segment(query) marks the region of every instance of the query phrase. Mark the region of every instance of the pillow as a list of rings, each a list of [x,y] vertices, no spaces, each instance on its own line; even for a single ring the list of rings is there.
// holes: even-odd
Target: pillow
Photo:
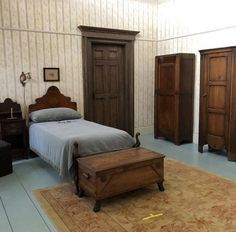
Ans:
[[[58,108],[51,108],[35,111],[29,114],[31,120],[34,122],[40,122],[55,121],[68,120],[73,119],[77,119],[81,118],[81,114],[78,112],[74,110],[69,108],[60,107]]]

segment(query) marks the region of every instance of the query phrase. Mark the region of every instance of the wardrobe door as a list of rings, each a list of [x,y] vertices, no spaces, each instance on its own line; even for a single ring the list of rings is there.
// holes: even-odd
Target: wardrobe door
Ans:
[[[215,149],[223,149],[227,142],[228,120],[228,113],[229,105],[228,107],[229,99],[229,87],[228,83],[230,74],[231,60],[229,53],[217,53],[215,54],[210,54],[208,58],[208,86],[207,93],[208,97],[207,108],[207,142],[209,146]]]
[[[157,88],[157,130],[156,137],[163,136],[172,139],[174,138],[176,122],[175,121],[176,110],[175,109],[176,103],[175,105],[176,98],[175,100],[175,95],[176,69],[175,63],[177,58],[174,56],[172,57],[159,57],[157,62],[158,62],[157,84],[156,82]]]
[[[210,149],[211,148],[219,150],[227,147],[228,139],[229,106],[230,98],[230,74],[232,60],[231,57],[231,53],[227,52],[222,52],[216,51],[202,56],[201,69],[201,96],[200,109],[199,140],[199,151],[202,152],[204,144],[208,144]]]

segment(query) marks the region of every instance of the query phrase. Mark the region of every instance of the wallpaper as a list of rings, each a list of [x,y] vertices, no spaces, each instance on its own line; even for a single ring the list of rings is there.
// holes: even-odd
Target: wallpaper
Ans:
[[[157,0],[0,0],[0,89],[0,100],[3,101],[7,96],[21,104],[24,111],[24,90],[19,81],[19,77],[22,71],[31,73],[33,79],[25,86],[26,105],[33,103],[36,98],[42,96],[50,85],[56,85],[64,95],[70,96],[72,100],[77,102],[79,111],[83,114],[83,92],[81,40],[81,33],[77,27],[80,25],[114,28],[140,31],[135,42],[135,113],[135,130],[144,133],[153,131],[154,79],[154,58],[157,53]],[[43,82],[43,67],[60,67],[60,82]]]

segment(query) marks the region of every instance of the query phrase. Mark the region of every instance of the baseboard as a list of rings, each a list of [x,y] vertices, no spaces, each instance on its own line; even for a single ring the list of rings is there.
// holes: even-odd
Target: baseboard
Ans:
[[[135,131],[135,133],[139,132],[142,134],[140,135],[150,134],[154,134],[154,126],[148,126],[146,127],[136,127],[134,131]],[[197,133],[193,133],[193,142],[194,144],[198,144],[198,140],[199,134]]]

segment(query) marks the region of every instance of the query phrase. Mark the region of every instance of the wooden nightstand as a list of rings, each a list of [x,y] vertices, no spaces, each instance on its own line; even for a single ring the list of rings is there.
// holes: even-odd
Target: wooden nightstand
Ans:
[[[0,139],[1,139],[8,142],[12,145],[12,152],[13,158],[22,157],[27,158],[26,145],[26,124],[24,119],[2,119],[4,120],[0,120]]]
[[[4,141],[0,140],[0,177],[10,174],[13,170],[12,165],[12,161],[11,146],[10,144]]]
[[[22,114],[20,105],[17,103],[12,101],[12,100],[8,98],[2,103],[0,103],[0,140],[4,140],[12,145],[12,155],[13,159],[22,157],[23,158],[28,158],[27,151],[27,130],[26,123],[24,119],[22,119]]]

